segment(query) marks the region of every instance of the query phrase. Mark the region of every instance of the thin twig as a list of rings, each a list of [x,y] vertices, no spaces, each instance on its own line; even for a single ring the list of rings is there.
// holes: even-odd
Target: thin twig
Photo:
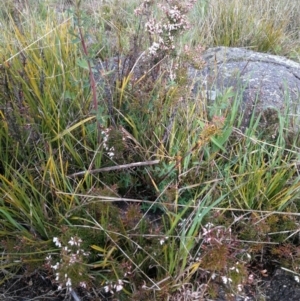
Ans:
[[[154,160],[152,161],[138,162],[127,164],[109,167],[107,167],[91,170],[87,171],[83,171],[71,174],[69,177],[73,177],[77,176],[84,175],[87,173],[93,174],[97,173],[110,171],[124,169],[141,166],[145,166],[158,164],[161,161],[157,160]]]
[[[78,30],[81,43],[84,54],[86,56],[87,60],[88,67],[89,73],[89,77],[92,93],[93,102],[94,108],[94,109],[97,113],[98,111],[97,93],[95,79],[92,69],[90,61],[88,57],[88,52],[84,37],[80,23],[80,16],[79,7],[77,7],[77,11],[76,16],[78,20]]]
[[[72,288],[71,292],[72,298],[73,296],[74,301],[82,301],[80,299],[74,290]]]

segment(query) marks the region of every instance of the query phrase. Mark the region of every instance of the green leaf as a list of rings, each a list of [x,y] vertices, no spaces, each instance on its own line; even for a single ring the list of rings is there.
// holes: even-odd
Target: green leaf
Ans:
[[[90,70],[89,69],[88,61],[85,59],[77,59],[76,62],[77,66],[78,66],[86,70]]]
[[[228,139],[232,132],[233,128],[233,127],[229,126],[225,131],[223,131],[222,135],[221,135],[217,137],[211,137],[211,141],[213,144],[213,152],[217,152],[217,151],[221,150],[225,153],[227,153],[227,151],[223,146],[224,144]]]

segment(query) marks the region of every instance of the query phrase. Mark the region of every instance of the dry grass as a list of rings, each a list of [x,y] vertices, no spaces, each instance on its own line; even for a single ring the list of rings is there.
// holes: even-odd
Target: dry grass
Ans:
[[[263,52],[270,52],[283,55],[295,56],[300,43],[299,31],[300,23],[300,8],[297,1],[293,0],[283,1],[272,0],[264,1],[248,0],[244,1],[232,0],[227,1],[217,0],[213,0],[208,2],[204,12],[201,4],[198,5],[198,10],[194,11],[191,17],[196,24],[189,37],[202,44],[209,46],[214,46],[218,45],[238,47],[248,47]]]
[[[4,59],[1,82],[0,175],[0,236],[3,243],[1,263],[2,274],[11,276],[25,260],[29,272],[44,263],[53,283],[67,285],[66,273],[74,285],[87,285],[91,288],[101,287],[100,291],[112,290],[125,300],[199,300],[207,296],[215,299],[220,288],[214,278],[220,283],[224,277],[232,277],[232,284],[225,287],[228,293],[237,293],[239,285],[247,286],[250,273],[247,263],[268,251],[294,269],[300,260],[292,241],[297,234],[299,199],[298,147],[285,145],[282,138],[267,144],[254,138],[255,127],[244,135],[234,128],[234,122],[238,117],[238,101],[229,109],[219,109],[217,118],[210,118],[208,105],[199,95],[196,102],[186,78],[186,64],[178,54],[182,54],[186,45],[207,47],[219,45],[243,47],[299,58],[300,42],[300,8],[297,0],[278,1],[199,0],[189,15],[192,27],[174,38],[175,52],[166,51],[158,58],[145,60],[139,78],[133,80],[131,72],[109,82],[111,72],[103,73],[103,80],[98,83],[98,91],[91,91],[92,79],[88,63],[114,56],[124,56],[135,66],[136,53],[147,49],[157,37],[148,35],[144,27],[149,15],[135,17],[134,10],[141,1],[83,1],[76,11],[76,0],[14,1],[5,0],[0,5],[0,53]],[[177,81],[167,77],[178,62],[178,74],[184,79]],[[156,7],[151,12],[159,21],[165,14]],[[277,252],[276,247],[283,243],[288,244]],[[122,289],[116,292],[118,282]],[[254,277],[259,282],[259,272]],[[75,264],[69,264],[75,257]]]

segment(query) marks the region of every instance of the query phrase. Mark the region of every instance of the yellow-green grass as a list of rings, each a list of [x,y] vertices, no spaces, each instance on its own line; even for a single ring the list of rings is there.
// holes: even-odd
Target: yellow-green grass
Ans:
[[[119,1],[87,1],[71,5],[61,1],[27,1],[18,5],[9,0],[2,3],[0,21],[1,88],[0,95],[1,116],[0,141],[0,238],[2,242],[1,269],[6,280],[23,267],[31,271],[45,263],[50,275],[55,273],[53,266],[60,261],[58,272],[72,279],[72,289],[85,282],[88,287],[96,286],[105,287],[124,279],[122,290],[117,292],[123,299],[163,300],[175,298],[187,283],[194,283],[194,290],[202,293],[195,279],[208,272],[233,278],[233,291],[247,276],[245,265],[248,257],[259,252],[266,235],[271,231],[274,245],[294,236],[299,205],[298,137],[287,138],[287,119],[281,115],[278,135],[274,138],[262,136],[254,119],[248,131],[242,134],[237,127],[239,123],[238,113],[242,90],[233,96],[233,104],[228,105],[229,95],[222,95],[219,108],[210,108],[201,96],[192,94],[186,78],[186,62],[182,61],[185,44],[208,47],[218,45],[251,47],[255,50],[273,52],[295,58],[299,57],[298,16],[299,11],[296,1],[217,1],[199,1],[188,16],[193,25],[188,31],[175,35],[176,53],[166,53],[167,67],[179,62],[178,80],[170,81],[164,73],[154,79],[143,76],[134,81],[130,71],[116,82],[110,83],[108,75],[98,86],[97,91],[91,89],[93,78],[89,74],[97,60],[116,55],[128,56],[147,49],[152,41],[143,29],[148,16],[136,17],[133,10],[142,2],[126,1],[119,7]],[[154,17],[163,20],[164,14],[155,6],[151,8]],[[240,275],[233,275],[232,266],[239,262]],[[75,238],[82,239],[80,247],[69,243]],[[67,279],[58,277],[57,284],[67,286]],[[233,240],[230,230],[235,228],[241,230]],[[70,257],[80,249],[74,264],[70,264]],[[251,223],[255,223],[255,231],[248,230]],[[62,246],[57,245],[52,238],[58,238]],[[207,291],[213,296],[216,292],[210,287]],[[148,215],[160,218],[156,223]],[[45,259],[51,253],[52,261]],[[240,251],[234,253],[233,249],[238,247]],[[295,257],[292,264],[300,261]]]

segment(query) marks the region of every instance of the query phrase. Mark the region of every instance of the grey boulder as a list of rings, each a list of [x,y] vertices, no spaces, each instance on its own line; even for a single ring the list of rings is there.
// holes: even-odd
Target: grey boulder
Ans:
[[[261,125],[273,126],[273,123],[278,123],[278,113],[289,113],[289,129],[298,129],[298,116],[300,116],[300,103],[299,99],[300,83],[300,64],[284,57],[256,52],[241,48],[217,47],[206,50],[202,56],[206,64],[203,69],[199,70],[191,67],[188,70],[189,79],[194,81],[193,91],[207,98],[209,104],[214,102],[218,96],[223,94],[230,89],[234,92],[242,91],[242,103],[241,107],[244,115],[241,127],[245,129],[249,124],[254,109],[257,116],[261,115]]]

